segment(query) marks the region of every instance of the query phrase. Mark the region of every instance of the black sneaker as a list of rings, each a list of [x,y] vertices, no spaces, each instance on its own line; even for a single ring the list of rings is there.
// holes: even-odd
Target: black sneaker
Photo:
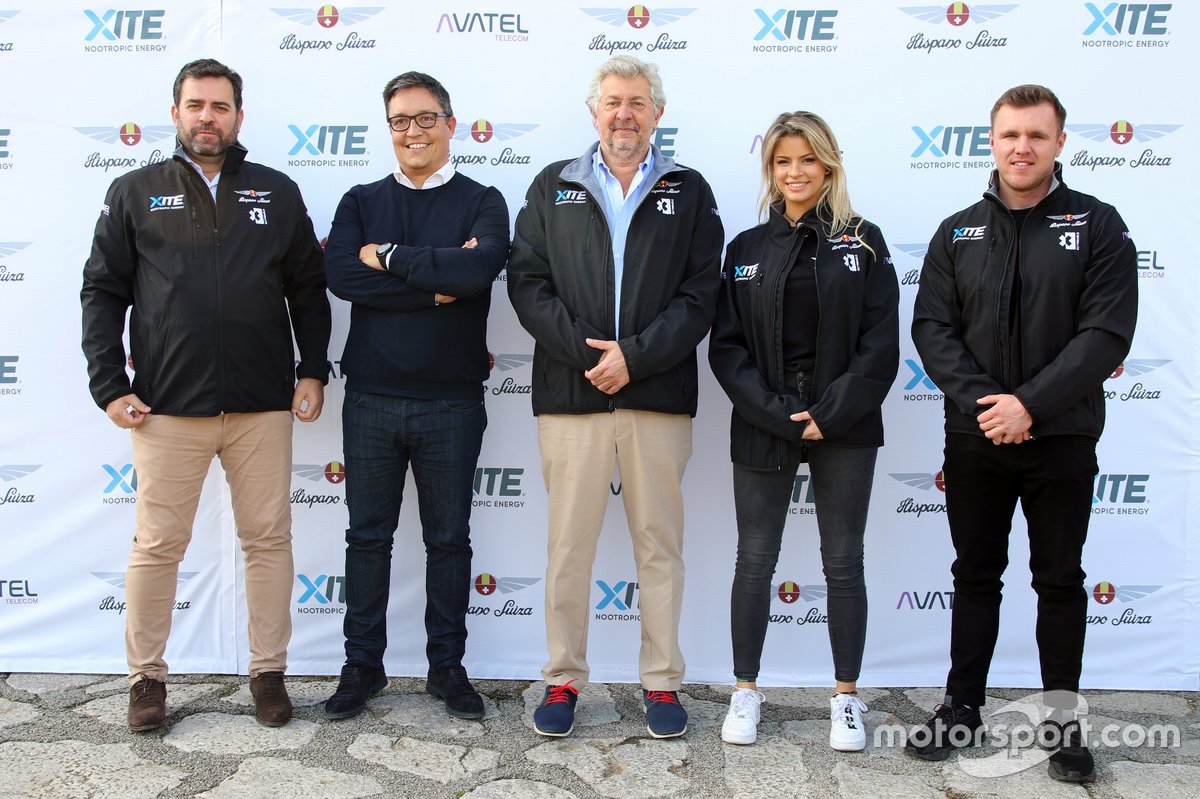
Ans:
[[[977,741],[977,732],[983,726],[979,708],[962,705],[940,704],[935,709],[933,716],[924,724],[909,732],[905,748],[908,753],[923,760],[940,761],[947,759],[953,751],[974,745]]]
[[[653,738],[671,738],[683,735],[687,731],[688,714],[679,701],[677,691],[650,691],[643,689],[643,698],[647,721],[647,730]]]
[[[569,683],[561,686],[547,686],[543,699],[533,715],[534,729],[541,735],[553,737],[565,737],[572,731],[574,723],[574,714],[579,691]]]
[[[467,719],[481,719],[484,714],[484,704],[482,698],[471,685],[464,667],[456,665],[428,672],[426,688],[427,693],[444,701],[447,712],[450,716]]]
[[[1049,776],[1060,781],[1078,783],[1092,783],[1096,780],[1094,759],[1083,738],[1080,722],[1076,719],[1062,724],[1048,720],[1042,724],[1058,726],[1061,730],[1060,745],[1050,756],[1048,768]]]
[[[324,712],[326,717],[332,719],[342,719],[354,717],[361,713],[365,707],[368,698],[378,693],[386,687],[388,679],[383,669],[369,667],[357,664],[346,664],[342,669],[339,683],[335,692],[325,703]]]

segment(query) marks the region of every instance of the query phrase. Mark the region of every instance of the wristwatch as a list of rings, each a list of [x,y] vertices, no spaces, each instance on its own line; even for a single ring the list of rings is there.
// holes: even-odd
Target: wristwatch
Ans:
[[[376,251],[376,256],[381,266],[382,266],[386,269],[388,264],[386,259],[388,254],[397,246],[393,243],[384,243],[379,246]]]

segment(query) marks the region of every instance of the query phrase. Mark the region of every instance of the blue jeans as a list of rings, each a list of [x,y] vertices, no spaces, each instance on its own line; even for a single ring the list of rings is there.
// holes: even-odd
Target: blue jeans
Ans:
[[[427,657],[431,670],[461,664],[467,633],[465,619],[468,606],[471,577],[470,517],[473,482],[487,416],[482,400],[428,400],[347,391],[343,411],[344,446],[347,472],[346,491],[350,525],[346,532],[346,613],[344,628],[347,663],[382,669],[387,640],[386,613],[389,599],[391,553],[401,507],[406,473],[412,466],[426,555],[426,605]]]
[[[877,452],[876,447],[841,447],[813,441],[802,446],[788,445],[789,460],[780,471],[764,472],[733,465],[733,483],[738,532],[737,558],[731,597],[731,624],[735,678],[749,683],[757,679],[774,588],[772,584],[793,489],[796,470],[806,451],[810,468],[823,568],[826,580],[828,627],[836,681],[855,682],[859,676],[866,634],[867,602],[863,565],[863,541]]]

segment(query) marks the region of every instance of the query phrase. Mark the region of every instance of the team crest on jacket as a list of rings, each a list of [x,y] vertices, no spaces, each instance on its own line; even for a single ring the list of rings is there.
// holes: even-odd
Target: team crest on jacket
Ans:
[[[234,192],[239,196],[238,203],[270,204],[271,200],[267,199],[268,195],[272,194],[272,191],[260,191],[252,189],[246,190],[238,190]]]
[[[1090,213],[1090,211],[1079,214],[1074,214],[1070,213],[1059,215],[1047,215],[1047,219],[1052,221],[1048,228],[1074,227],[1078,227],[1088,224],[1086,218]]]

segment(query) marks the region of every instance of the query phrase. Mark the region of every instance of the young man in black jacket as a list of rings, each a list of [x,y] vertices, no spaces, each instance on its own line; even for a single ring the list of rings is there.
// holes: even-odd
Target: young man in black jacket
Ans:
[[[908,752],[935,761],[976,739],[989,666],[997,638],[1002,585],[1012,516],[1018,499],[1027,521],[1033,586],[1038,595],[1037,637],[1045,701],[1051,712],[1043,728],[1056,745],[1049,764],[1052,778],[1085,783],[1094,780],[1094,764],[1074,715],[1083,653],[1087,598],[1081,561],[1091,509],[1097,442],[1104,426],[1103,382],[1128,353],[1137,316],[1136,253],[1124,222],[1112,206],[1064,186],[1056,159],[1064,144],[1065,111],[1053,92],[1038,85],[1011,88],[993,106],[990,140],[997,167],[983,200],[945,220],[929,244],[915,306],[912,336],[926,370],[945,394],[945,466],[947,514],[955,550],[950,669],[945,702],[908,743]]]
[[[123,175],[112,183],[102,207],[82,286],[83,340],[93,399],[118,427],[131,430],[134,466],[139,478],[135,536],[126,576],[126,647],[132,685],[127,723],[134,732],[156,728],[164,722],[167,667],[163,657],[171,624],[178,567],[186,552],[202,487],[214,454],[220,458],[229,483],[239,539],[245,556],[245,589],[248,608],[251,686],[258,721],[270,727],[287,723],[293,710],[282,680],[291,630],[290,603],[293,579],[290,494],[292,420],[313,421],[319,416],[329,369],[326,351],[331,328],[321,252],[297,186],[282,173],[247,161],[237,137],[243,117],[241,77],[220,62],[205,58],[185,65],[176,79],[171,113],[179,135],[174,158]],[[135,375],[130,383],[122,334],[130,305],[129,358]],[[293,332],[301,353],[293,372]]]

